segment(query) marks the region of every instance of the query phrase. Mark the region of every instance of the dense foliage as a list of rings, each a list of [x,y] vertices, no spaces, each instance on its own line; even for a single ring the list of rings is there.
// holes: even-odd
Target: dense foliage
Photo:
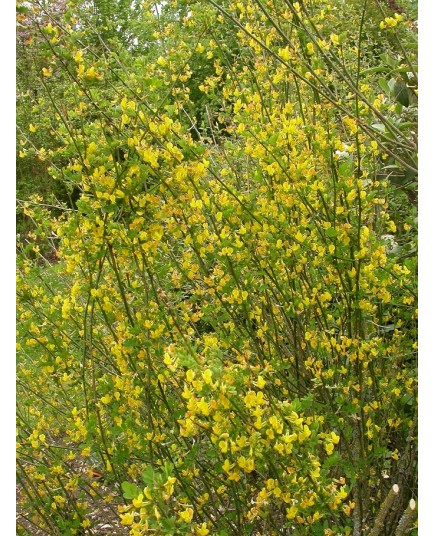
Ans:
[[[357,0],[285,0],[128,2],[90,1],[48,2],[35,0],[18,5],[18,218],[18,440],[19,534],[242,535],[385,535],[415,533],[417,402],[416,282],[417,108],[416,30],[413,3]]]

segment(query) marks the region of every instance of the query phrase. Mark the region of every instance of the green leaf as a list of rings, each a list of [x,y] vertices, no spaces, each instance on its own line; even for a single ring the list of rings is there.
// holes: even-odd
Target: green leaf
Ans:
[[[279,136],[279,132],[275,133],[271,136],[270,136],[268,140],[267,140],[269,145],[274,146],[276,145],[277,140]]]
[[[380,55],[380,59],[387,65],[392,68],[395,69],[399,66],[399,61],[396,60],[387,54],[385,53]]]
[[[125,481],[121,483],[121,485],[123,492],[123,498],[131,500],[137,498],[142,492],[142,491],[136,484]]]
[[[348,177],[349,176],[353,173],[353,157],[354,156],[350,155],[339,165],[338,171],[340,176],[344,177]]]
[[[378,79],[378,84],[380,88],[386,95],[390,95],[390,88],[386,79],[382,77]]]
[[[395,86],[397,82],[398,81],[394,78],[391,78],[388,82],[389,93],[392,94]]]
[[[128,338],[130,339],[126,339],[123,344],[127,348],[135,348],[137,345],[137,340],[134,338]]]
[[[394,84],[393,89],[393,94],[397,101],[404,106],[407,107],[409,106],[409,93],[406,84],[398,81]]]
[[[378,67],[374,67],[361,71],[360,73],[361,77],[363,75],[365,75],[378,72],[382,72],[386,70],[384,66],[376,66]]]
[[[176,523],[176,519],[173,517],[170,518],[162,519],[161,523],[166,532],[165,533],[169,535],[173,535],[175,533]]]
[[[163,467],[163,476],[164,476],[166,480],[170,477],[172,476],[174,467],[172,463],[168,462],[166,462]]]
[[[414,398],[414,396],[408,393],[406,393],[401,397],[400,402],[404,405],[406,405],[413,406],[415,401]]]
[[[198,145],[194,148],[196,154],[198,154],[200,156],[204,154],[206,150],[204,146]]]
[[[406,128],[415,127],[419,124],[415,122],[404,122],[396,125],[398,128],[402,130]]]
[[[179,364],[184,367],[186,367],[190,369],[196,367],[196,361],[194,357],[188,354],[185,354],[180,352],[176,355],[179,359]]]
[[[397,326],[393,324],[391,325],[383,326],[380,331],[380,332],[384,334],[387,333],[395,331],[397,328]]]
[[[373,128],[381,132],[386,132],[386,129],[384,124],[380,123],[375,123],[370,126]]]
[[[144,79],[143,82],[146,87],[150,87],[152,86],[157,88],[162,86],[163,85],[163,81],[157,78],[146,78],[148,79]]]
[[[397,102],[395,106],[395,112],[400,115],[402,113],[403,109],[403,107],[401,103],[399,102]]]
[[[330,237],[332,238],[337,236],[337,232],[336,229],[331,227],[331,228],[326,229],[326,236]]]
[[[335,451],[332,455],[327,457],[324,461],[323,465],[322,466],[325,471],[331,467],[339,467],[341,464],[341,457],[339,453]]]
[[[154,484],[155,478],[155,474],[154,470],[152,466],[148,466],[144,472],[142,472],[141,477],[143,481],[146,485],[151,486]]]

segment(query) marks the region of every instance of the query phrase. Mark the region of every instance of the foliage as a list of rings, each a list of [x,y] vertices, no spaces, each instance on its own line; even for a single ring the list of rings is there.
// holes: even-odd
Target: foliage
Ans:
[[[37,131],[50,124],[50,139],[35,139],[33,153],[25,139],[22,150],[46,157],[48,175],[76,196],[69,206],[52,209],[44,198],[24,199],[20,207],[36,229],[18,244],[18,476],[22,522],[19,533],[38,528],[56,536],[98,532],[97,505],[105,504],[130,534],[253,535],[367,535],[378,526],[392,483],[401,489],[381,534],[393,535],[410,499],[416,497],[416,202],[417,80],[414,26],[402,13],[391,14],[382,2],[375,11],[361,1],[189,2],[173,0],[156,9],[150,1],[134,6],[135,25],[127,3],[97,3],[93,19],[86,3],[73,2],[57,20],[36,2],[24,10],[30,28],[40,32],[40,117],[31,118]],[[99,20],[103,16],[116,21],[114,26]]]

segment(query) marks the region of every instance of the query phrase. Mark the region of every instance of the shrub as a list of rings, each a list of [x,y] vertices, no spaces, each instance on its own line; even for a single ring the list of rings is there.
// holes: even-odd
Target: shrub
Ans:
[[[48,220],[49,233],[56,241],[56,267],[42,267],[27,252],[18,258],[19,336],[18,475],[25,521],[53,534],[75,534],[89,530],[102,531],[97,505],[106,504],[130,534],[354,534],[394,534],[399,523],[412,527],[414,504],[403,518],[409,500],[415,497],[416,378],[415,141],[413,120],[404,122],[402,115],[415,116],[416,101],[397,104],[396,76],[388,94],[378,92],[377,72],[406,73],[406,91],[415,93],[411,24],[401,15],[381,18],[384,31],[375,36],[390,55],[373,69],[371,55],[363,55],[366,9],[355,1],[348,5],[350,19],[359,21],[353,44],[331,31],[336,21],[346,32],[341,2],[210,3],[195,2],[182,20],[172,1],[171,33],[162,31],[161,55],[145,65],[123,49],[123,62],[109,50],[101,58],[80,44],[89,31],[69,16],[55,31],[51,63],[71,80],[60,101],[52,99],[54,128],[59,144],[52,154],[66,164],[49,169],[52,176],[80,189],[75,209]],[[197,51],[215,59],[212,73],[197,86],[207,96],[218,86],[218,117],[208,114],[208,130],[191,135],[189,60]],[[193,52],[192,39],[215,23],[226,27],[238,49],[236,56],[219,47],[222,36],[207,34]],[[39,206],[27,204],[26,212],[38,221],[48,218]],[[410,179],[403,195],[395,181]],[[47,96],[57,82],[46,76]],[[156,17],[145,2],[149,19]]]

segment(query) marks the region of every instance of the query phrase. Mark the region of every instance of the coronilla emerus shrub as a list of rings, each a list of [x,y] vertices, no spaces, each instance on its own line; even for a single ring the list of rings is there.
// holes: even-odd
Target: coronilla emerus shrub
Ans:
[[[35,147],[24,140],[21,150],[48,161],[47,173],[75,198],[55,209],[36,196],[19,203],[33,230],[18,242],[18,470],[20,533],[78,534],[187,535],[345,535],[394,534],[398,526],[408,531],[415,525],[417,334],[416,277],[417,79],[414,23],[403,13],[390,13],[385,2],[376,11],[364,1],[188,2],[174,0],[158,6],[144,0],[126,43],[115,35],[123,25],[104,25],[79,2],[73,0],[56,19],[42,2],[23,5],[21,14],[46,46],[40,78],[45,94],[39,104],[52,131],[49,147]],[[117,15],[128,22],[127,5]]]

